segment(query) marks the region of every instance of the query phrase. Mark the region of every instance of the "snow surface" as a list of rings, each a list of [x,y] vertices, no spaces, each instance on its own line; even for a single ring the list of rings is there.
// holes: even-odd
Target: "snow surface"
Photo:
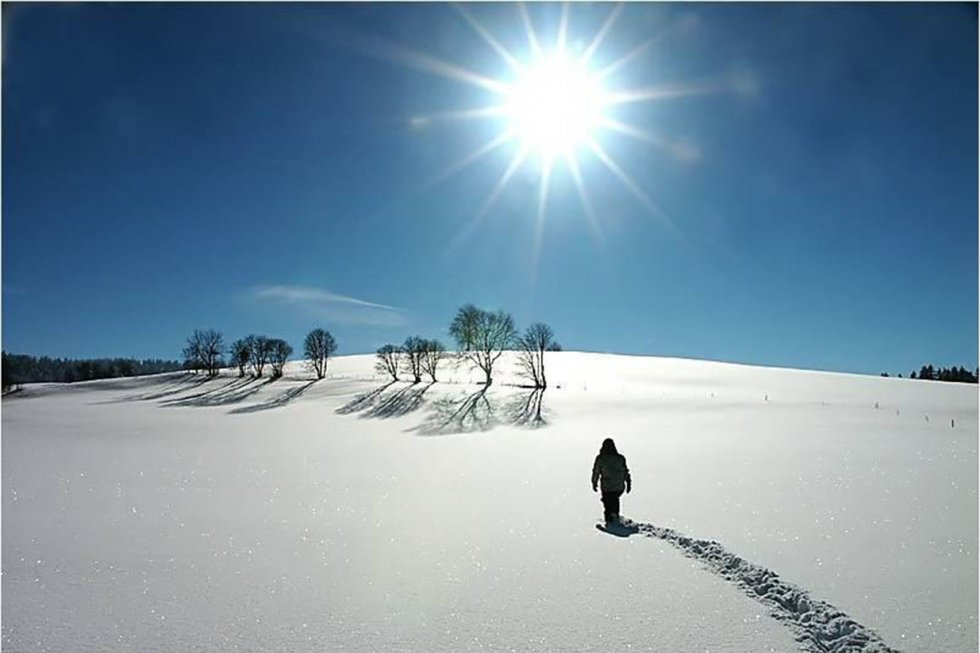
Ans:
[[[765,368],[695,361],[563,352],[547,354],[550,387],[543,393],[517,387],[513,361],[505,358],[490,390],[481,391],[479,373],[446,367],[438,384],[386,383],[373,373],[373,356],[333,359],[327,379],[316,383],[297,361],[278,382],[240,380],[230,371],[213,380],[179,374],[68,385],[37,384],[2,400],[2,643],[4,651],[367,651],[845,651],[977,651],[978,386]],[[637,534],[618,538],[594,529],[602,509],[588,482],[593,459],[604,436],[614,437],[633,472],[634,490],[623,498],[623,513],[638,524]]]

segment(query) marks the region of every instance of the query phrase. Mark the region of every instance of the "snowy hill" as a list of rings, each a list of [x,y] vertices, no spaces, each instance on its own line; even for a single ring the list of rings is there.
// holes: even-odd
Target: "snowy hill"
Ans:
[[[447,366],[437,384],[387,383],[374,373],[372,356],[339,357],[319,383],[296,361],[279,381],[240,379],[230,371],[214,379],[179,374],[69,385],[38,384],[3,400],[2,408],[3,535],[2,622],[4,651],[326,651],[843,651],[977,651],[978,386],[741,366],[697,361],[562,352],[547,354],[548,390],[519,388],[513,360],[504,358],[489,391],[479,385],[481,374]],[[631,465],[635,490],[623,498],[623,514],[640,525],[631,537],[614,537],[594,529],[602,509],[588,482],[593,459],[603,438],[613,437]]]

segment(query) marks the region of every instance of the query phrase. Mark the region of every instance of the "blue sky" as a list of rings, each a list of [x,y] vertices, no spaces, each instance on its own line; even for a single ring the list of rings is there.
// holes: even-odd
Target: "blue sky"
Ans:
[[[612,106],[605,115],[632,128],[632,135],[605,128],[592,133],[607,161],[587,147],[574,150],[592,219],[567,164],[554,164],[541,208],[542,166],[531,155],[487,203],[524,141],[506,141],[451,174],[445,174],[511,125],[507,116],[446,120],[440,114],[488,106],[500,98],[472,79],[513,82],[513,71],[475,25],[526,67],[535,58],[517,5],[371,4],[5,4],[3,8],[2,333],[6,351],[76,357],[121,356],[176,358],[194,328],[219,328],[227,342],[252,332],[286,338],[297,351],[310,328],[328,328],[344,353],[363,353],[414,334],[448,340],[447,325],[463,303],[512,312],[519,326],[545,320],[566,349],[701,358],[814,369],[904,373],[924,363],[976,366],[978,325],[977,6],[942,4],[625,4],[593,52],[593,70],[621,62],[605,79],[606,92],[658,95]],[[608,19],[613,5],[571,5],[567,13],[567,51],[582,54]],[[555,44],[562,20],[561,4],[526,8],[543,52]]]

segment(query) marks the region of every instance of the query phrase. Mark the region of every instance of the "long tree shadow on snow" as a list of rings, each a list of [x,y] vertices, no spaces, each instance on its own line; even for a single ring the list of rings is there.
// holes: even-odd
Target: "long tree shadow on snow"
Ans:
[[[461,398],[444,397],[432,402],[430,411],[424,422],[411,430],[426,436],[468,433],[487,431],[498,425],[507,424],[528,428],[538,428],[547,426],[547,421],[544,416],[544,388],[525,388],[526,391],[504,397],[493,397],[488,394],[488,388],[484,386],[477,391]]]
[[[274,379],[259,379],[248,377],[234,379],[229,382],[205,392],[169,400],[162,402],[165,407],[208,407],[228,405],[243,401],[276,380]]]
[[[96,404],[108,404],[125,403],[131,401],[151,401],[173,396],[197,388],[214,380],[214,378],[189,372],[184,372],[166,380],[163,386],[152,391],[128,395],[118,398],[100,402]]]
[[[247,406],[234,409],[228,412],[234,414],[240,414],[256,412],[278,408],[285,406],[299,397],[318,381],[314,379],[302,385],[294,387],[279,395],[265,402],[251,406]]]
[[[361,417],[378,418],[386,418],[403,416],[420,408],[423,404],[425,394],[434,383],[414,383],[391,392],[385,392],[397,382],[392,381],[375,390],[358,395],[348,403],[335,411],[341,414],[351,414],[360,411]]]
[[[628,521],[622,530],[611,529],[612,534],[626,537],[635,534],[662,540],[676,548],[687,557],[697,560],[709,571],[734,584],[750,597],[766,606],[771,616],[791,629],[802,649],[814,653],[898,653],[896,649],[887,646],[876,633],[860,624],[843,612],[830,604],[814,599],[805,591],[785,581],[771,570],[748,562],[713,541],[691,538],[671,529]]]
[[[412,429],[423,435],[440,435],[456,433],[467,433],[488,430],[498,423],[498,409],[487,396],[488,386],[483,386],[477,391],[463,398],[442,397],[431,403],[431,408],[429,414],[422,424]]]
[[[535,388],[531,387],[528,392],[517,394],[509,398],[505,406],[505,412],[509,422],[516,425],[531,428],[539,428],[547,425],[547,421],[543,415],[543,400],[545,388]]]
[[[356,395],[353,399],[346,404],[335,411],[339,414],[350,414],[370,409],[378,402],[385,391],[393,385],[396,381],[391,381],[374,390]]]
[[[360,413],[363,418],[386,418],[406,415],[425,406],[428,414],[419,426],[409,429],[423,435],[445,435],[489,430],[499,424],[507,423],[529,428],[535,428],[548,425],[543,414],[544,388],[524,388],[528,391],[501,398],[490,395],[486,386],[481,386],[477,391],[461,397],[441,397],[433,401],[425,400],[425,394],[435,383],[415,383],[391,390],[397,382],[391,381],[371,391],[359,394],[346,404],[335,411],[340,414]]]
[[[412,412],[421,407],[425,393],[432,387],[432,383],[417,383],[389,394],[379,396],[378,400],[368,409],[363,413],[362,417],[372,417],[385,418],[402,416]]]

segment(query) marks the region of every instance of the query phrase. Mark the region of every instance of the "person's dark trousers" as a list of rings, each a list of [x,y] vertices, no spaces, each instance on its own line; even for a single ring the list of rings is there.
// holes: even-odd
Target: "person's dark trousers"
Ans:
[[[606,522],[611,522],[614,518],[614,516],[618,516],[620,509],[620,498],[623,492],[621,489],[620,491],[610,492],[602,492],[602,501],[604,508],[604,517]]]

